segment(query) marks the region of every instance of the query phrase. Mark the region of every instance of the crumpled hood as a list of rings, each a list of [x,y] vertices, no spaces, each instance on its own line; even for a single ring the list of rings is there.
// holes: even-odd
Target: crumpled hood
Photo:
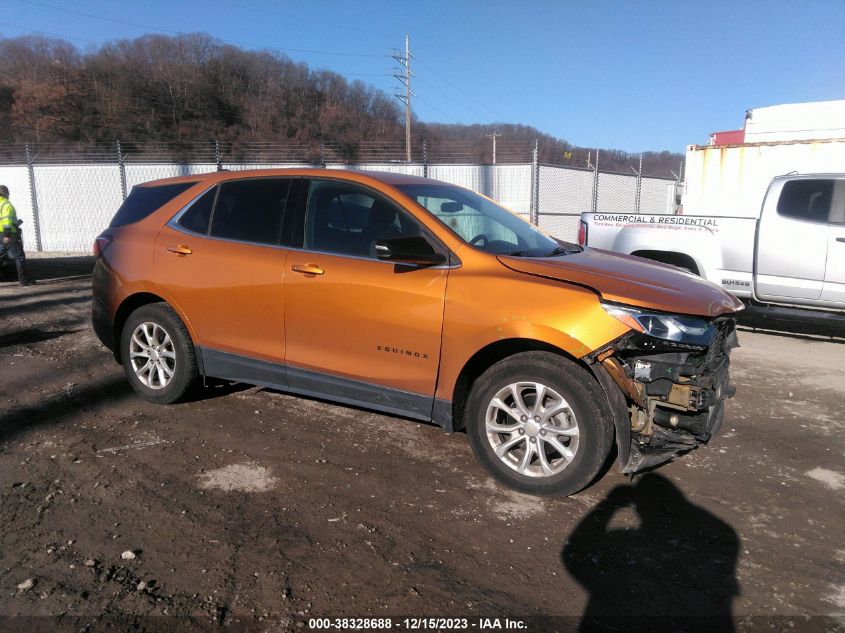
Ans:
[[[558,257],[546,258],[535,258],[500,256],[499,261],[510,269],[520,272],[587,286],[599,293],[605,300],[664,312],[714,317],[742,309],[743,305],[738,299],[715,284],[693,275],[685,273],[674,267],[633,256],[614,253],[599,249],[587,248],[582,252]]]

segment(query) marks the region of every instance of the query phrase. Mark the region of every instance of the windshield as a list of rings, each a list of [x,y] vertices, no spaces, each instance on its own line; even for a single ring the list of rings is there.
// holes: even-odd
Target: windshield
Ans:
[[[547,256],[560,255],[579,250],[575,245],[563,246],[523,219],[481,195],[459,187],[435,184],[408,184],[396,185],[398,189],[416,201],[465,241],[477,248],[491,253],[518,256]]]

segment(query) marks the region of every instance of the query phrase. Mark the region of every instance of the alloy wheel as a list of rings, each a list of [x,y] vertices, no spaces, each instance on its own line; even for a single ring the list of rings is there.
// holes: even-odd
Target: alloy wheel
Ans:
[[[159,324],[152,322],[145,322],[138,325],[131,336],[129,350],[131,365],[135,375],[142,384],[151,389],[157,390],[164,389],[172,381],[176,367],[176,355],[173,342],[169,334]]]
[[[578,449],[580,430],[574,413],[568,402],[557,391],[539,382],[519,382],[510,384],[498,391],[488,404],[485,419],[485,430],[487,438],[496,456],[506,465],[520,474],[531,477],[548,477],[556,475],[562,471],[572,462]]]

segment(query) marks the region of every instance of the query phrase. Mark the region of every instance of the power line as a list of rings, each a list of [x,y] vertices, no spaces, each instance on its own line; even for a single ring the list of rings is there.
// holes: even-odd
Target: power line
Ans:
[[[411,112],[410,97],[418,97],[410,89],[410,79],[417,76],[410,71],[410,59],[417,59],[410,51],[409,44],[406,40],[406,56],[391,55],[404,66],[405,75],[397,77],[406,87],[405,95],[394,95],[406,104],[406,135],[408,154],[410,151],[410,130]],[[173,34],[184,34],[184,32],[112,18],[105,17],[43,3],[36,0],[20,0],[30,4],[85,17]],[[287,52],[291,51],[330,55],[364,57],[384,57],[379,54],[368,54],[276,47],[219,38],[214,38],[223,42],[240,46],[250,46]],[[0,22],[1,25],[43,35],[67,39],[71,39],[103,45],[104,41],[63,35],[4,22]],[[428,81],[417,78],[421,82],[437,91],[455,104],[483,120],[492,122],[492,119],[456,100],[447,93]],[[505,119],[493,110],[464,91],[424,62],[418,62],[446,83],[500,118]],[[384,73],[335,73],[341,76],[352,77],[380,77],[391,76]],[[424,103],[437,112],[456,123],[460,123],[458,119],[449,115],[426,100],[419,99]],[[232,110],[213,106],[204,106],[208,109],[235,114]],[[145,100],[165,105],[171,105],[139,95],[134,95],[136,99]],[[179,80],[185,83],[197,84],[197,82],[186,80]]]
[[[432,88],[451,101],[456,105],[466,110],[484,121],[493,122],[493,119],[487,116],[483,115],[469,107],[453,99],[450,95],[433,84],[417,76],[418,81]]]
[[[470,100],[480,105],[497,117],[500,121],[504,121],[505,117],[498,113],[481,101],[477,99],[450,81],[445,77],[430,66],[421,61],[418,60],[418,63],[429,70],[446,83],[454,88]]]
[[[30,4],[81,16],[173,34],[184,34],[184,32],[105,17],[43,3],[36,0],[19,0]],[[372,54],[347,53],[275,47],[219,38],[214,38],[224,42],[241,46],[263,47],[274,50],[304,52],[319,54],[364,57],[383,57],[383,55]],[[101,40],[94,40],[44,31],[0,21],[1,25],[43,35],[67,39],[72,39],[101,45],[107,43]],[[458,101],[432,83],[417,77],[419,81],[434,89],[460,107],[487,122],[494,121],[489,117],[482,114]],[[416,60],[422,65],[445,82],[504,121],[503,117],[461,89],[444,77],[430,66],[422,61]],[[390,75],[383,73],[335,73],[347,77],[385,77]],[[403,102],[411,96],[418,96],[412,92],[409,96],[410,77],[416,77],[411,71],[408,63],[408,84],[405,95],[398,96]],[[431,104],[420,99],[431,108],[455,122],[459,121]],[[390,55],[404,65],[404,58]],[[408,50],[411,59],[417,58]],[[406,107],[406,116],[410,107],[409,103]],[[399,80],[405,83],[404,77]]]
[[[104,45],[105,42],[101,40],[93,40],[72,36],[67,36],[40,30],[30,28],[4,22],[0,22],[0,25],[33,33],[64,39],[69,39]]]
[[[67,13],[114,23],[137,27],[177,35],[184,35],[185,32],[113,18],[106,17],[57,6],[35,0],[18,0],[29,4]],[[215,38],[222,42],[240,46],[245,46],[285,52],[294,52],[349,57],[367,57],[371,58],[384,57],[382,54],[333,51],[325,51],[314,49],[302,49],[272,46],[268,45],[220,38]],[[503,116],[449,80],[429,65],[421,61],[417,60],[419,64],[426,68],[450,86],[497,117],[501,121],[506,120]],[[7,26],[45,35],[100,44],[105,42],[70,36],[66,36],[1,22]],[[489,116],[485,116],[461,103],[429,82],[418,79],[449,98],[452,102],[476,116],[489,122],[494,121]],[[381,77],[386,75],[379,73],[336,73],[342,76],[359,77]],[[410,96],[417,96],[407,94],[410,90],[410,67],[408,63],[408,84],[405,97],[410,103]],[[455,121],[457,120],[438,110],[442,114]],[[390,55],[402,63],[401,59],[395,55]],[[406,107],[406,113],[410,108],[409,103]],[[410,58],[416,59],[412,54]]]
[[[0,21],[0,26],[4,26],[25,31],[36,34],[58,38],[75,40],[102,45],[108,43],[103,40],[94,40],[73,36],[69,36],[52,32],[40,30]],[[335,71],[327,71],[343,77],[389,77],[393,75],[386,73],[342,73]],[[191,83],[196,85],[200,83],[184,79],[178,80],[183,83]],[[321,72],[316,70],[311,69],[311,72]]]
[[[19,0],[29,4],[84,17],[156,31],[169,34],[184,35],[184,31],[173,30],[119,19],[106,17],[44,3],[33,0]],[[223,42],[239,46],[244,46],[284,52],[292,52],[347,57],[360,57],[379,58],[386,56],[382,54],[345,52],[341,51],[327,51],[312,49],[304,49],[273,46],[220,38],[213,38]]]
[[[456,124],[460,124],[459,120],[446,113],[435,106],[421,97],[415,95],[416,99],[420,101],[428,106],[435,111],[456,123]]]

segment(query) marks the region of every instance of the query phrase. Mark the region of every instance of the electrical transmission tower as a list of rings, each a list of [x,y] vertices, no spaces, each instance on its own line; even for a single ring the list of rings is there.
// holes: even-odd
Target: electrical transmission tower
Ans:
[[[416,96],[411,89],[411,79],[414,75],[411,71],[410,60],[415,58],[410,51],[410,44],[409,35],[405,35],[405,49],[404,56],[397,49],[391,56],[403,67],[395,71],[394,76],[405,88],[404,93],[394,93],[394,96],[405,104],[405,131],[406,161],[411,163],[411,97]]]

